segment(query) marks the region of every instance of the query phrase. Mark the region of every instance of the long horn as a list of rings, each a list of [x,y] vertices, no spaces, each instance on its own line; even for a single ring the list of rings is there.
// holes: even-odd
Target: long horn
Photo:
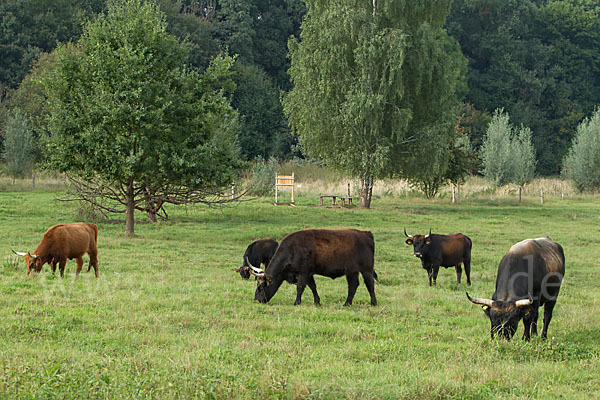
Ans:
[[[19,256],[24,256],[29,253],[22,252],[18,252],[12,249],[10,249],[14,252],[13,253]]]
[[[529,306],[533,304],[533,299],[531,295],[532,294],[528,294],[528,298],[515,301],[515,307],[520,308],[520,307]]]
[[[425,238],[429,238],[431,234],[431,227],[429,232],[425,237]]]
[[[412,238],[414,236],[407,234],[405,227],[404,229],[404,233],[408,238]]]
[[[473,298],[469,296],[468,292],[466,292],[466,295],[471,302],[475,304],[484,305],[491,307],[492,307],[493,303],[493,300],[489,299],[485,299]]]
[[[250,272],[254,275],[260,277],[264,276],[265,274],[265,272],[261,269],[255,267],[251,265],[250,266],[251,270]]]
[[[37,259],[37,255],[32,255],[32,254],[28,252],[27,254],[31,257],[35,259]]]

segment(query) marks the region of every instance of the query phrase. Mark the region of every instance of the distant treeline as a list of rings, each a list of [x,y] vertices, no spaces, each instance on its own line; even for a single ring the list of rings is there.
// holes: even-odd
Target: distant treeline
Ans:
[[[557,174],[578,124],[600,104],[600,2],[591,0],[454,0],[446,25],[447,32],[457,39],[469,63],[461,93],[460,123],[476,148],[480,146],[493,111],[501,106],[509,113],[513,124],[531,127],[537,158],[537,173],[543,175]],[[280,93],[289,89],[287,40],[292,35],[298,36],[306,6],[302,0],[157,0],[166,15],[169,31],[187,44],[189,64],[200,69],[206,68],[211,58],[222,51],[237,55],[235,82],[237,86],[231,97],[232,104],[239,111],[241,126],[238,137],[241,156],[248,160],[274,157],[283,159],[301,155],[301,151],[290,131],[280,103]],[[0,133],[5,123],[8,109],[22,105],[29,86],[21,84],[34,67],[42,54],[52,52],[58,44],[77,40],[82,32],[82,23],[106,9],[106,0],[1,0],[0,8]]]

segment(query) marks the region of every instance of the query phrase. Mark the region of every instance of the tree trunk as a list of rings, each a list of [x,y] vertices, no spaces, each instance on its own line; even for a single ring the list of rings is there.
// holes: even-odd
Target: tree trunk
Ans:
[[[522,186],[519,186],[519,203],[521,203],[522,197]]]
[[[32,188],[35,188],[35,173],[33,173],[32,176]]]
[[[127,185],[126,211],[126,229],[125,234],[128,238],[134,236],[134,212],[135,214],[134,200],[133,179],[130,179]]]
[[[360,208],[370,208],[371,200],[372,196],[373,182],[373,177],[369,177],[361,180],[360,203]]]

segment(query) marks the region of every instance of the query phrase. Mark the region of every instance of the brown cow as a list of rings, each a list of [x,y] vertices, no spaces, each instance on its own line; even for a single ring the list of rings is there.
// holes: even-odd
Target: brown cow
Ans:
[[[41,242],[33,253],[24,253],[13,251],[16,254],[25,258],[28,276],[32,269],[39,273],[46,262],[51,265],[53,274],[56,270],[56,265],[58,262],[61,277],[64,277],[64,271],[67,259],[76,259],[77,265],[76,275],[78,276],[81,271],[83,264],[83,254],[88,253],[90,260],[87,272],[94,266],[95,276],[98,277],[97,240],[98,229],[96,225],[91,223],[75,223],[73,224],[62,224],[56,225],[48,229],[44,234]]]
[[[429,286],[435,285],[440,266],[447,268],[454,266],[456,271],[457,280],[457,284],[461,284],[461,277],[462,271],[461,264],[464,264],[465,272],[467,279],[467,284],[471,285],[470,275],[472,242],[470,238],[460,233],[445,235],[431,233],[431,228],[427,235],[408,235],[405,228],[404,232],[407,237],[406,244],[413,245],[414,256],[420,259],[422,263],[422,267],[428,272],[429,282]]]

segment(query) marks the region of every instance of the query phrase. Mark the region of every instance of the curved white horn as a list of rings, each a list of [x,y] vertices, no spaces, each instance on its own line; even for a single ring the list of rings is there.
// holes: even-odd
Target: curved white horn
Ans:
[[[469,300],[475,304],[481,305],[485,305],[489,307],[492,307],[493,303],[493,300],[489,299],[485,299],[473,298],[469,296],[468,292],[466,292],[466,294]]]
[[[429,232],[425,237],[425,238],[429,238],[431,234],[431,227]]]
[[[412,238],[414,236],[412,235],[407,234],[405,227],[404,229],[404,233],[408,238]]]
[[[533,304],[533,299],[531,296],[531,294],[529,294],[527,299],[523,299],[515,301],[515,307],[519,308],[520,307],[529,306]]]
[[[12,249],[10,249],[14,252],[13,253],[19,256],[24,256],[29,253],[22,252],[18,252]]]
[[[251,265],[250,264],[251,271],[250,271],[253,275],[258,276],[264,276],[265,274],[265,272],[261,269],[255,267]]]

